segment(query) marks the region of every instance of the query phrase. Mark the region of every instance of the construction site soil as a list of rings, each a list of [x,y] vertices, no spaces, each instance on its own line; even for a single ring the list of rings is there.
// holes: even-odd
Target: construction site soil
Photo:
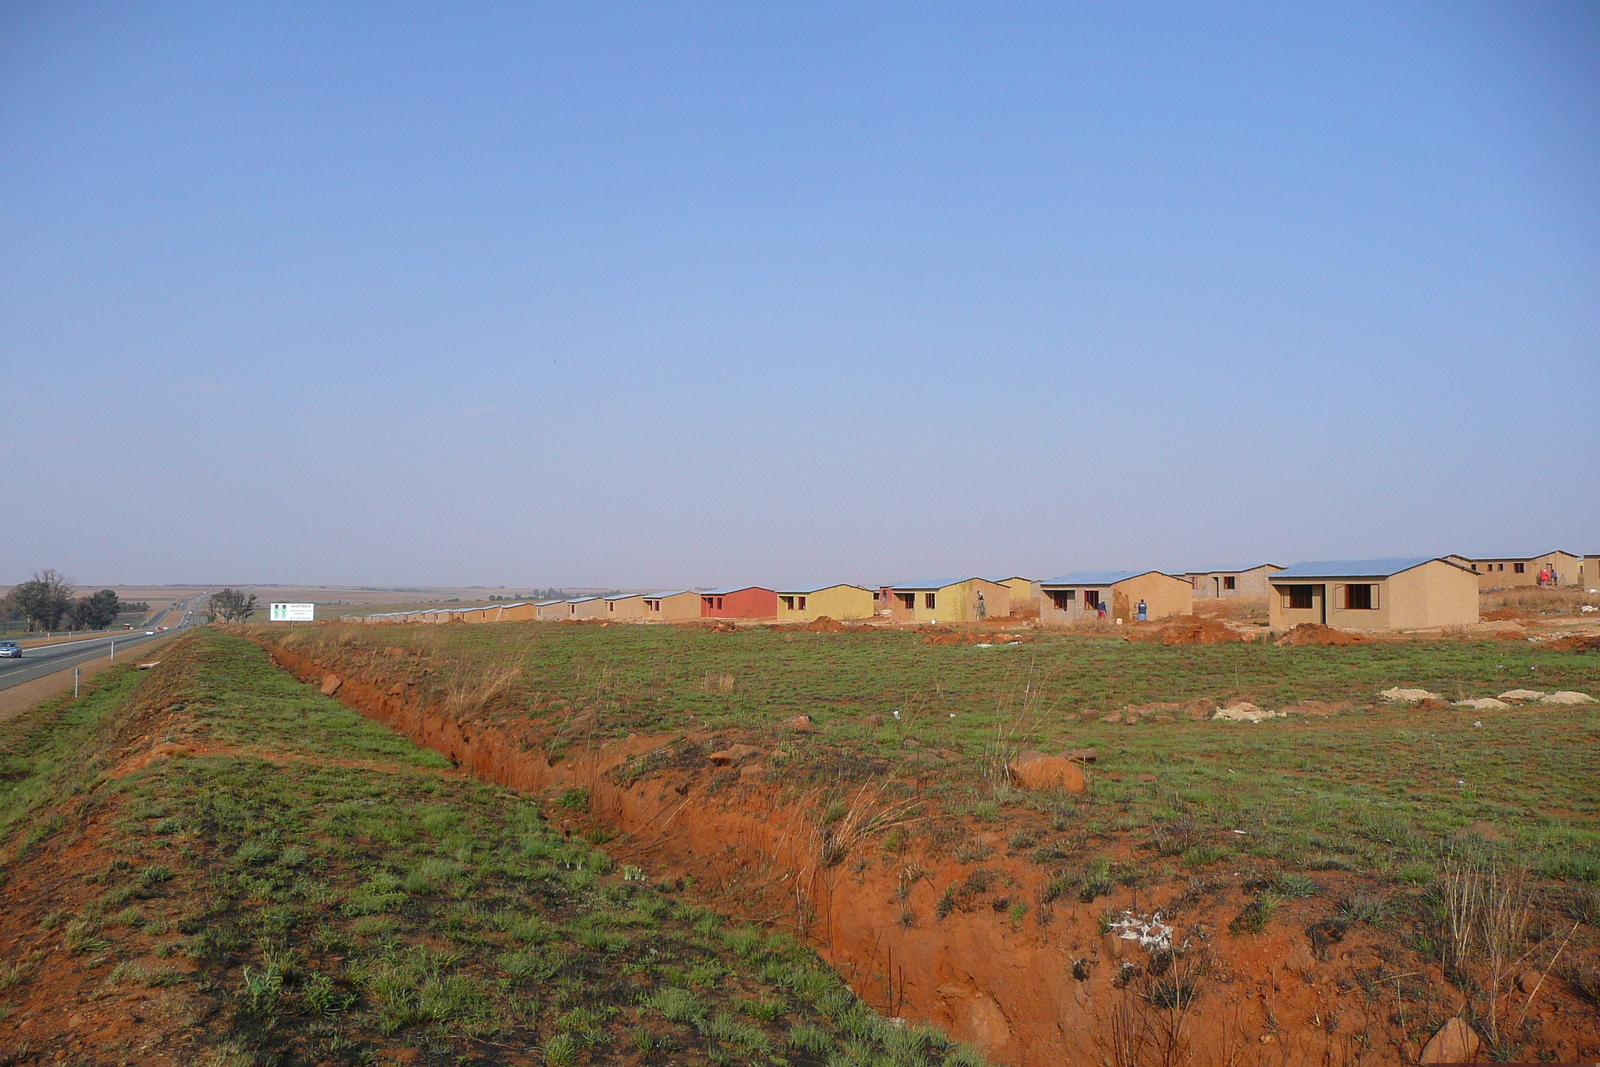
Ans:
[[[1352,1064],[1417,1062],[1427,1044],[1462,1016],[1483,1036],[1485,1053],[1577,1061],[1600,1055],[1594,991],[1584,992],[1596,955],[1592,927],[1570,922],[1552,897],[1540,896],[1528,920],[1544,932],[1531,948],[1518,941],[1516,966],[1536,974],[1521,985],[1463,951],[1451,957],[1421,935],[1397,937],[1376,901],[1389,898],[1420,913],[1432,899],[1420,885],[1378,886],[1369,875],[1337,866],[1291,873],[1254,858],[1202,874],[1152,881],[1139,834],[1099,842],[1110,864],[1068,880],[1029,847],[1049,815],[1020,809],[1002,826],[931,808],[915,771],[888,784],[872,761],[839,750],[834,781],[851,784],[840,802],[819,815],[820,789],[774,775],[771,762],[785,742],[768,731],[683,732],[604,739],[581,714],[507,720],[462,714],[421,685],[428,667],[403,651],[321,642],[310,653],[257,633],[276,663],[374,720],[445,756],[466,773],[524,792],[587,789],[588,810],[566,815],[573,832],[600,832],[616,862],[641,866],[654,878],[689,879],[707,906],[808,937],[861,997],[891,1017],[929,1021],[998,1062],[1023,1067],[1076,1063]],[[1184,619],[1141,640],[1224,640],[1210,620]],[[1285,639],[1288,644],[1337,645],[1362,640],[1320,627],[1299,627]],[[1194,839],[1175,846],[1187,855],[1213,845]],[[958,632],[930,634],[929,641],[972,640]],[[790,729],[815,730],[804,715]],[[939,752],[916,756],[936,767]]]

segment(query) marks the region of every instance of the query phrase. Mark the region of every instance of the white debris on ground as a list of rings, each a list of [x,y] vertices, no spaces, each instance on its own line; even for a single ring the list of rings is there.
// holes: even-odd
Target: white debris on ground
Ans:
[[[1524,702],[1541,700],[1545,696],[1544,692],[1525,689],[1515,689],[1499,694],[1500,701]]]
[[[1510,705],[1498,699],[1485,697],[1458,701],[1454,702],[1452,706],[1459,708],[1464,708],[1483,711],[1508,709]]]
[[[1212,715],[1213,720],[1259,723],[1267,719],[1282,717],[1286,717],[1286,712],[1262,709],[1249,702],[1240,702],[1217,711]]]
[[[1581,705],[1595,702],[1595,698],[1584,693],[1572,691],[1559,691],[1545,696],[1538,702],[1543,705]]]
[[[1120,939],[1135,941],[1143,948],[1153,952],[1170,951],[1173,928],[1163,922],[1160,911],[1148,916],[1138,916],[1130,910],[1123,912],[1121,918],[1107,922],[1107,929]]]
[[[1440,699],[1439,695],[1424,689],[1394,687],[1381,691],[1379,695],[1387,701],[1408,704],[1420,702],[1427,699]]]

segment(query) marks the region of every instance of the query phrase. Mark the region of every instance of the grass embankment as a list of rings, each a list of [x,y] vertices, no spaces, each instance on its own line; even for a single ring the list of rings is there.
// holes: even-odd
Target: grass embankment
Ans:
[[[1454,834],[1479,830],[1512,860],[1553,877],[1600,879],[1600,715],[1581,706],[1415,712],[1380,702],[1379,689],[1420,685],[1452,699],[1493,695],[1515,687],[1600,692],[1600,655],[1549,651],[1509,641],[1382,642],[1348,647],[1277,647],[1265,643],[1170,647],[1072,635],[1048,635],[1016,648],[937,647],[906,631],[825,634],[759,629],[722,633],[688,627],[506,625],[501,626],[328,628],[288,636],[299,648],[362,660],[375,672],[410,676],[441,704],[479,719],[540,726],[553,753],[574,741],[554,729],[580,717],[589,740],[639,733],[718,731],[783,742],[773,776],[807,784],[839,778],[915,776],[921,793],[952,813],[1000,825],[1041,807],[1074,839],[1051,846],[1070,855],[1117,838],[1171,852],[1191,868],[1241,853],[1295,866],[1340,867],[1390,874],[1433,862]],[[1099,756],[1087,796],[1045,799],[1008,789],[995,759],[1020,745],[1055,751],[1093,747]],[[1350,706],[1327,717],[1294,716],[1257,725],[1144,717],[1133,725],[1099,721],[1124,705],[1242,698],[1271,709],[1313,700]],[[781,726],[797,714],[809,714],[822,731],[792,736]],[[406,663],[380,653],[387,646],[416,656]]]
[[[455,775],[445,760],[385,731],[274,668],[258,648],[238,638],[203,632],[171,649],[154,671],[112,670],[81,701],[54,700],[0,727],[7,787],[0,794],[4,928],[16,938],[0,950],[0,1062],[219,1063],[834,1063],[934,1064],[978,1061],[928,1031],[891,1028],[869,1011],[805,947],[678,902],[678,887],[648,885],[634,868],[616,869],[603,853],[548,826],[537,801]]]

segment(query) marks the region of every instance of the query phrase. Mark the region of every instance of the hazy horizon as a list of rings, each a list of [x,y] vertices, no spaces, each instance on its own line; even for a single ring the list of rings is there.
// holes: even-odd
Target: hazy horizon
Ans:
[[[234,584],[652,588],[897,581],[921,576],[1209,567],[1333,558],[1600,549],[1600,7],[1577,3],[1140,6],[568,7],[248,4],[8,8],[0,14],[0,327],[10,451],[0,586],[47,567],[145,586],[230,574]]]

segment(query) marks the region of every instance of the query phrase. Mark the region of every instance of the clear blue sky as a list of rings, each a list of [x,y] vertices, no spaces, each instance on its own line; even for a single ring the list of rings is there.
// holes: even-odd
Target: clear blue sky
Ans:
[[[1238,5],[274,4],[6,4],[0,24],[0,583],[51,565],[85,581],[656,586],[1158,567],[1450,552],[1600,551],[1600,6],[1591,3]]]

